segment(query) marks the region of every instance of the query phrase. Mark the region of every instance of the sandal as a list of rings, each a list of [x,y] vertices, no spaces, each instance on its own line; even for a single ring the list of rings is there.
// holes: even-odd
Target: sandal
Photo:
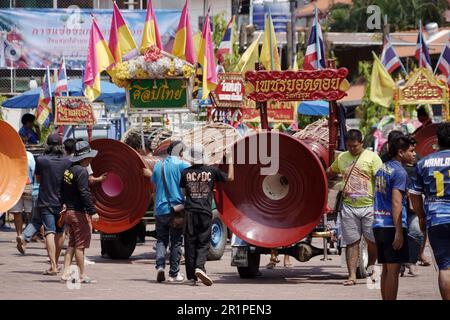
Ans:
[[[347,281],[346,279],[343,283],[344,286],[351,286],[356,285],[356,281],[355,280],[348,279]]]
[[[270,262],[266,265],[267,270],[268,269],[274,269],[276,265],[276,263],[272,261]]]
[[[432,264],[427,260],[420,260],[419,265],[422,266],[427,267],[425,266],[429,266]]]
[[[89,277],[85,277],[79,281],[81,282],[79,283],[86,284],[96,284],[97,282],[97,280],[92,279]]]
[[[293,264],[292,263],[291,263],[284,264],[284,267],[287,268],[292,268],[293,266]]]
[[[46,270],[43,272],[43,275],[56,276],[58,273],[58,271]]]

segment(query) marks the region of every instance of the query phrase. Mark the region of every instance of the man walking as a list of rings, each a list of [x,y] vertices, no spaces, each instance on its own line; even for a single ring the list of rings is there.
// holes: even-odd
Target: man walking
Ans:
[[[444,300],[450,300],[450,121],[439,125],[437,131],[438,143],[440,148],[439,152],[431,154],[419,161],[416,167],[412,185],[409,191],[413,206],[418,216],[421,229],[425,232],[426,228],[436,262],[439,268],[439,286],[441,295]],[[423,202],[422,195],[426,196]]]
[[[402,264],[409,262],[409,253],[407,237],[408,233],[406,205],[406,191],[408,176],[406,171],[403,167],[404,165],[414,163],[415,159],[415,142],[407,136],[402,136],[395,139],[389,143],[389,152],[391,156],[391,160],[387,161],[376,174],[376,186],[374,208],[374,216],[373,229],[378,252],[378,262],[383,264],[383,268],[381,278],[381,294],[383,300],[396,300],[397,298],[399,275]]]
[[[152,181],[156,187],[155,203],[156,233],[157,242],[156,243],[156,258],[157,280],[159,282],[165,281],[165,257],[167,248],[170,241],[170,259],[169,282],[184,282],[184,277],[179,269],[181,254],[182,236],[183,232],[182,228],[174,228],[171,224],[171,211],[173,207],[184,203],[184,198],[180,186],[181,172],[190,165],[186,162],[181,160],[183,149],[183,145],[181,141],[173,141],[170,145],[167,151],[169,156],[164,161],[160,161],[155,164],[153,173],[148,169],[144,169],[144,176],[151,177]]]
[[[43,155],[37,158],[36,163],[36,168],[35,173],[37,182],[40,183],[37,205],[43,222],[46,241],[47,250],[51,265],[50,269],[45,271],[44,274],[49,275],[57,275],[58,271],[57,264],[64,241],[64,231],[63,226],[58,226],[57,222],[59,219],[62,206],[61,197],[61,189],[63,177],[65,170],[70,167],[71,163],[69,159],[64,156],[64,150],[61,144],[60,137],[56,134],[51,134],[47,140],[47,146]]]
[[[76,143],[75,150],[75,154],[70,159],[72,163],[71,167],[64,172],[64,178],[62,190],[63,201],[67,209],[65,216],[65,223],[69,231],[69,244],[65,254],[64,265],[64,272],[62,278],[64,281],[69,280],[71,263],[74,255],[79,269],[80,279],[80,283],[94,283],[95,281],[86,276],[84,267],[85,263],[85,249],[90,247],[92,225],[91,220],[96,222],[99,218],[94,205],[89,187],[89,175],[86,169],[97,154],[97,150],[92,150],[87,142],[82,141]]]
[[[359,254],[359,246],[361,238],[363,235],[367,243],[368,251],[368,271],[372,270],[377,258],[376,251],[375,241],[372,229],[373,217],[374,182],[376,173],[382,165],[382,161],[377,154],[371,151],[363,149],[363,137],[361,131],[352,129],[348,131],[345,136],[347,151],[339,155],[338,157],[327,171],[327,175],[330,179],[339,173],[343,175],[343,189],[344,196],[343,205],[340,217],[342,233],[342,241],[346,248],[346,258],[349,275],[347,280],[342,283],[346,286],[356,284],[356,272]]]
[[[185,245],[185,263],[187,278],[195,284],[198,278],[207,286],[211,286],[213,282],[206,273],[205,265],[211,240],[212,212],[212,202],[214,186],[216,182],[225,182],[234,180],[234,170],[232,161],[229,161],[229,166],[228,175],[217,168],[213,166],[204,165],[204,147],[200,144],[193,144],[185,158],[194,164],[182,172],[181,185],[186,196],[185,209],[186,216]]]

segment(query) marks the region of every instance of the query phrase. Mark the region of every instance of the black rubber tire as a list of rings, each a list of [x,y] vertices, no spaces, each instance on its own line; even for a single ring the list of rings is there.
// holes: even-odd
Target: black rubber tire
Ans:
[[[248,252],[248,266],[246,267],[237,267],[238,272],[240,276],[240,278],[245,279],[251,279],[255,278],[259,275],[260,255],[259,253],[252,253]]]
[[[224,253],[227,242],[227,227],[220,218],[219,212],[215,209],[213,210],[212,231],[211,244],[209,249],[207,258],[209,261],[220,260]]]
[[[139,223],[138,225],[126,231],[119,234],[118,235],[117,239],[111,240],[102,240],[101,243],[103,251],[112,259],[122,260],[130,258],[135,249],[137,241],[137,237],[139,229]]]

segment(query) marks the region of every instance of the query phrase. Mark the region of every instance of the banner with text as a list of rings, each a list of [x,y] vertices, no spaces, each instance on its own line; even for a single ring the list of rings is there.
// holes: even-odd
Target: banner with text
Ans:
[[[62,58],[66,59],[67,69],[83,69],[87,53],[89,34],[92,19],[91,14],[95,17],[108,43],[112,14],[112,10],[97,10],[81,9],[72,7],[67,9],[0,9],[0,68],[37,69],[43,69],[47,67],[58,68]],[[180,10],[155,10],[159,31],[162,37],[163,43],[167,43],[174,36],[180,17]],[[146,10],[121,10],[138,47],[140,45],[146,16]]]

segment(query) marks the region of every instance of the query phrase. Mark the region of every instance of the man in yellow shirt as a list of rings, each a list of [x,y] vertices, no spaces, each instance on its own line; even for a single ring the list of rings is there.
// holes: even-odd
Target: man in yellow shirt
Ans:
[[[372,228],[373,217],[374,191],[375,175],[382,165],[380,157],[375,153],[368,150],[364,150],[362,133],[358,130],[349,130],[345,136],[347,151],[339,155],[338,157],[327,171],[327,175],[330,179],[338,174],[343,174],[342,189],[345,184],[343,205],[340,217],[340,221],[342,236],[342,241],[346,248],[346,260],[349,273],[349,278],[342,284],[347,285],[352,285],[356,284],[356,274],[359,252],[359,246],[362,235],[368,244],[369,265],[368,270],[372,270],[377,258],[377,250]]]

